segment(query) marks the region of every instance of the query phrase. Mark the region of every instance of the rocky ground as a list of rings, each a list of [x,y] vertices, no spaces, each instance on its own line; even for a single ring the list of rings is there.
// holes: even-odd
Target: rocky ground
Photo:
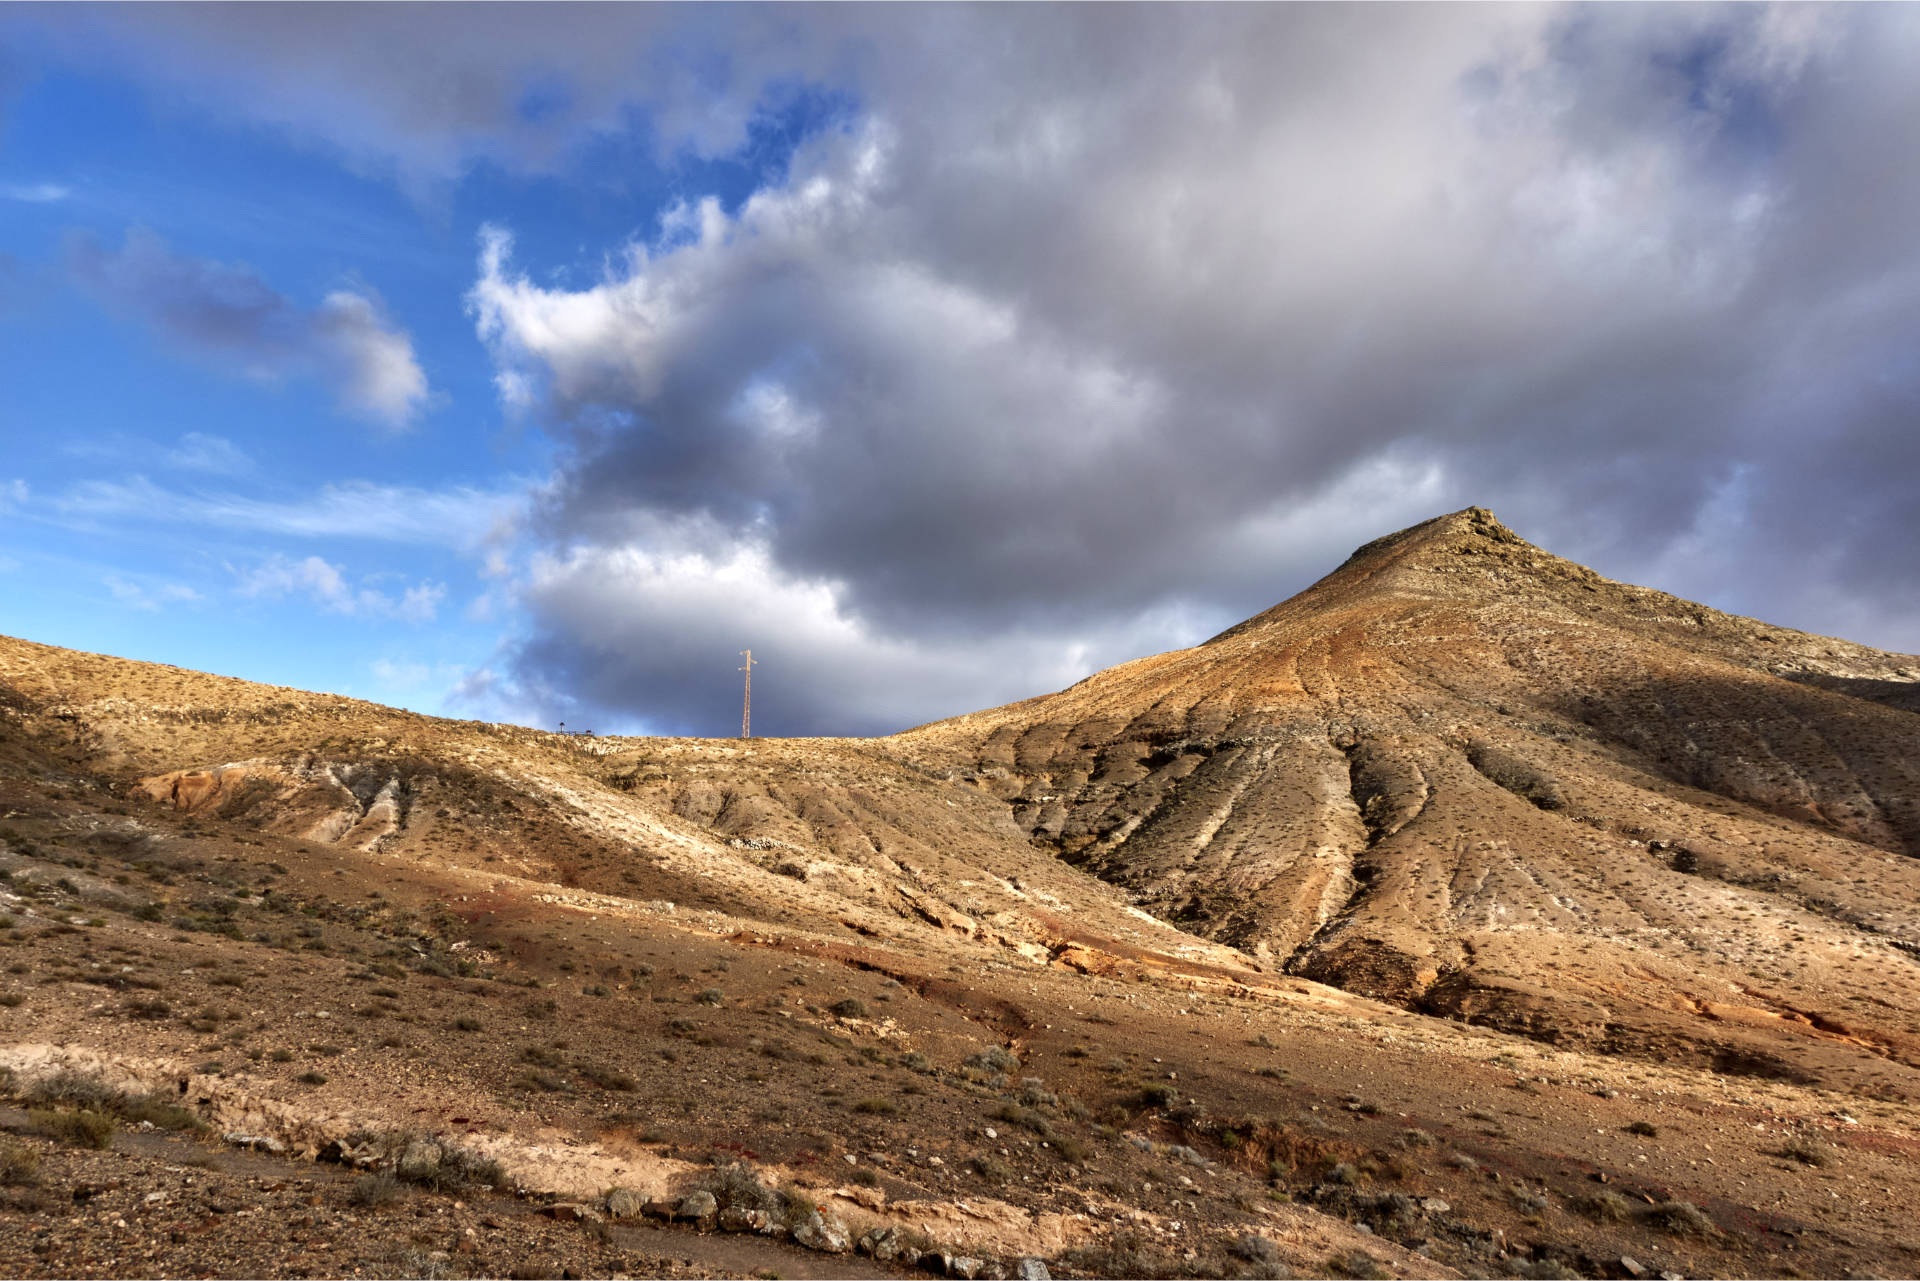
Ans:
[[[1466,513],[1367,549],[1316,589],[1202,648],[1122,667],[1058,695],[880,740],[687,741],[562,738],[0,640],[0,1268],[13,1275],[811,1275],[1572,1276],[1914,1275],[1915,1011],[1912,660],[1770,629],[1585,575]]]

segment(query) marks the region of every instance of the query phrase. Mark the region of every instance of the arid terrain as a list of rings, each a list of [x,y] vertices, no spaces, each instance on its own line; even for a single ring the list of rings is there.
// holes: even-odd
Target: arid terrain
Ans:
[[[416,715],[357,701],[0,638],[0,1274],[28,1276],[1916,1276],[1920,1257],[1920,659],[1766,625],[1604,578],[1525,543],[1477,507],[1371,543],[1314,587],[1200,646],[1112,668],[1059,693],[877,739],[700,740],[579,737]]]

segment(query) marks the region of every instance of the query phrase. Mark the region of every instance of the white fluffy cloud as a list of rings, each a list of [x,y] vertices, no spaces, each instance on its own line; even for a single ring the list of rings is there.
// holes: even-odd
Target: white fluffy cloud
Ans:
[[[353,616],[394,619],[412,623],[432,622],[447,591],[443,584],[426,582],[407,587],[397,597],[371,587],[349,585],[341,568],[316,555],[297,560],[276,555],[249,570],[235,571],[239,578],[237,589],[242,595],[275,598],[302,594],[331,612]]]
[[[244,376],[271,382],[295,376],[316,378],[331,386],[344,410],[396,430],[410,425],[428,403],[427,378],[415,359],[411,336],[387,318],[377,299],[353,290],[336,290],[311,310],[302,309],[247,267],[178,255],[151,232],[134,228],[117,251],[82,233],[71,238],[68,255],[73,274],[110,306],[142,320],[174,342]]]

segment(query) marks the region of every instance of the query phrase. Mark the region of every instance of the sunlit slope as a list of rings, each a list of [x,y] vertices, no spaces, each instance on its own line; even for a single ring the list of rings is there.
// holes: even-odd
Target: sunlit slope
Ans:
[[[1692,1059],[1747,1072],[1905,1079],[1920,1050],[1920,718],[1906,709],[1920,685],[1920,660],[1734,617],[1657,592],[1613,582],[1523,542],[1482,509],[1467,509],[1370,544],[1315,587],[1202,645],[1107,670],[1059,694],[922,728],[897,739],[909,753],[1005,800],[1034,842],[1130,891],[1140,907],[1275,966],[1438,1013],[1467,1016],[1557,1043]]]

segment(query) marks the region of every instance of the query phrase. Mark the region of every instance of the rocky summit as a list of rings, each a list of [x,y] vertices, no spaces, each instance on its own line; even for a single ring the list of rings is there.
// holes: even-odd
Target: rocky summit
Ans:
[[[1573,1276],[1913,1275],[1920,1257],[1909,1211],[1920,1189],[1920,660],[1730,616],[1557,559],[1474,507],[1370,543],[1312,588],[1197,647],[1121,665],[1058,693],[873,740],[577,737],[457,720],[6,639],[0,653],[0,1270],[10,1275]]]

